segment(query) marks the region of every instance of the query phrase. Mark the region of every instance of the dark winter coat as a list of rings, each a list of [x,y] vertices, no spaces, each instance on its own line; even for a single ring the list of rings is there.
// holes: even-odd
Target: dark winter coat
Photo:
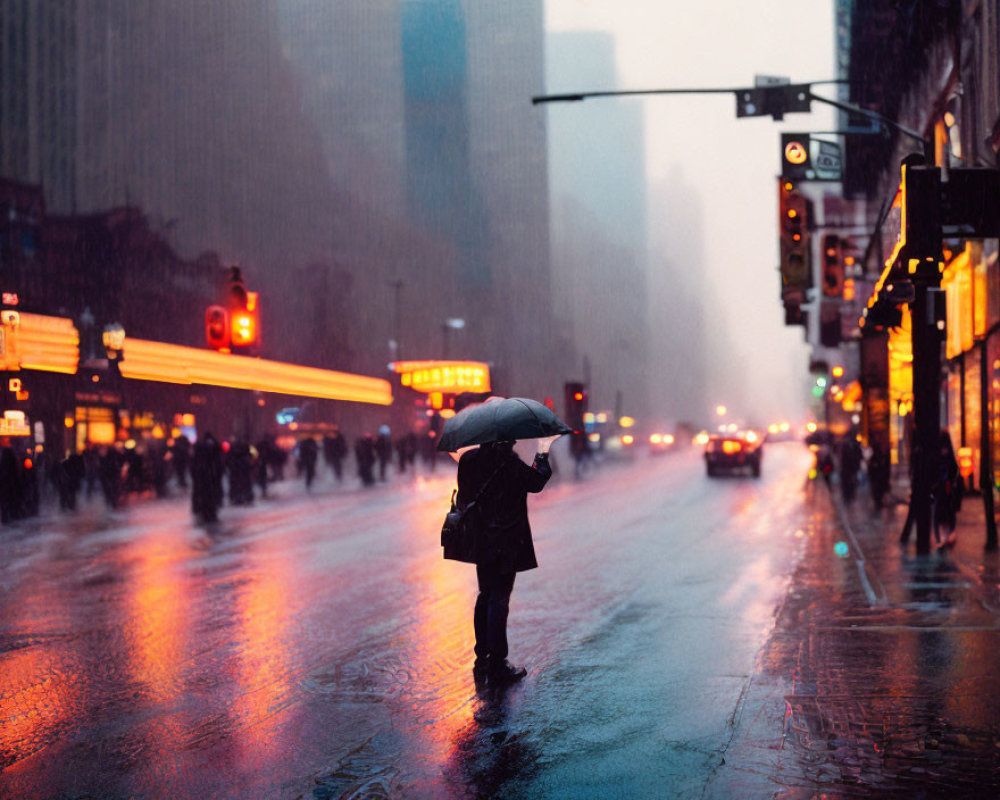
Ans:
[[[459,462],[457,478],[458,486],[457,502],[461,508],[475,498],[481,487],[489,480],[488,486],[478,501],[484,511],[485,529],[480,531],[482,556],[476,561],[478,566],[487,567],[498,573],[520,572],[537,567],[527,509],[527,494],[540,492],[552,474],[547,455],[537,455],[532,466],[526,465],[508,445],[485,445],[463,454]]]

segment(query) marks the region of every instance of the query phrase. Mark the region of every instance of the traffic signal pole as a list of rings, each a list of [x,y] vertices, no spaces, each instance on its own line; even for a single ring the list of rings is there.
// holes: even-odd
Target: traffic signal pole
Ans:
[[[925,276],[914,282],[914,298],[911,317],[912,325],[914,418],[915,423],[913,447],[911,451],[913,462],[910,508],[916,528],[916,548],[918,555],[931,552],[931,540],[935,481],[940,472],[940,416],[941,334],[937,323],[942,292],[938,286],[939,282]]]

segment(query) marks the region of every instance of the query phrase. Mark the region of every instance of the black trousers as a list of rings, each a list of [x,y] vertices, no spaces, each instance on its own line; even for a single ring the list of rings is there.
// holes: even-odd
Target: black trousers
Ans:
[[[474,610],[475,652],[477,660],[489,659],[492,663],[497,664],[505,660],[508,653],[508,645],[506,632],[510,597],[513,587],[516,573],[499,573],[489,568],[476,565],[479,591]]]

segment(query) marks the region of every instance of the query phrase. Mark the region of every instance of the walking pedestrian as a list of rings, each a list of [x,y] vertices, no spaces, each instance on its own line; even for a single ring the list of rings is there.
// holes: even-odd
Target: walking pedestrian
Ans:
[[[337,482],[342,482],[343,461],[347,454],[347,446],[344,438],[337,427],[331,433],[324,437],[323,446],[324,458],[328,466],[332,468]]]
[[[392,457],[392,444],[390,434],[390,429],[388,425],[381,425],[378,436],[375,441],[375,451],[379,466],[379,480],[385,482],[387,467]]]
[[[355,455],[360,479],[364,486],[372,486],[375,482],[373,470],[376,457],[375,452],[375,444],[374,437],[369,433],[367,433],[355,442]]]
[[[524,667],[512,665],[508,660],[507,622],[511,595],[516,573],[537,567],[527,509],[527,494],[540,492],[551,475],[547,452],[555,437],[539,440],[539,449],[531,466],[524,463],[513,449],[513,441],[489,443],[466,452],[460,457],[457,476],[458,488],[457,503],[462,509],[475,499],[482,510],[479,553],[476,563],[478,594],[474,611],[475,657],[473,676],[477,685],[502,685],[522,680],[527,672]]]
[[[890,468],[888,455],[879,442],[873,442],[867,465],[868,482],[871,495],[876,511],[882,510],[884,499],[889,490],[889,482]]]
[[[268,437],[261,438],[254,449],[255,453],[253,463],[255,481],[260,489],[262,498],[267,498],[268,469],[271,458],[271,448],[274,446]]]
[[[239,439],[234,441],[226,457],[226,466],[229,476],[229,496],[231,505],[251,505],[254,499],[253,490],[253,469],[251,449],[246,441]]]
[[[112,445],[104,448],[101,453],[100,460],[100,482],[107,507],[113,510],[118,508],[121,499],[122,481],[122,472],[124,459],[117,445]]]
[[[947,547],[953,545],[956,540],[955,527],[957,519],[957,514],[962,502],[963,487],[958,464],[948,430],[941,430],[939,438],[940,455],[938,473],[933,490],[935,538],[939,547]]]
[[[191,456],[191,443],[187,436],[182,434],[175,439],[170,447],[172,466],[177,479],[177,485],[182,488],[187,488],[187,478]]]
[[[311,489],[315,476],[318,453],[318,446],[314,438],[310,437],[306,437],[298,444],[299,467],[300,471],[304,473],[305,483],[307,490]]]
[[[18,492],[17,461],[12,446],[6,445],[0,452],[0,520],[4,525],[19,518],[19,510],[20,504]]]
[[[192,512],[206,522],[213,522],[217,520],[218,509],[223,499],[222,477],[224,469],[222,450],[221,446],[211,433],[207,433],[198,438],[194,446],[191,464],[192,492]]]
[[[858,480],[858,473],[860,468],[862,455],[856,432],[852,427],[841,441],[839,449],[840,483],[841,492],[845,503],[851,503],[856,495]]]

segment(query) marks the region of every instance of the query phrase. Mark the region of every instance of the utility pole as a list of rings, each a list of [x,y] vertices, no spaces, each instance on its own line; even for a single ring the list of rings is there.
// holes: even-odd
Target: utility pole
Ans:
[[[392,352],[392,360],[397,361],[402,360],[400,339],[401,333],[401,291],[404,284],[402,280],[397,278],[387,284],[394,289],[393,311],[393,338],[389,345]]]

